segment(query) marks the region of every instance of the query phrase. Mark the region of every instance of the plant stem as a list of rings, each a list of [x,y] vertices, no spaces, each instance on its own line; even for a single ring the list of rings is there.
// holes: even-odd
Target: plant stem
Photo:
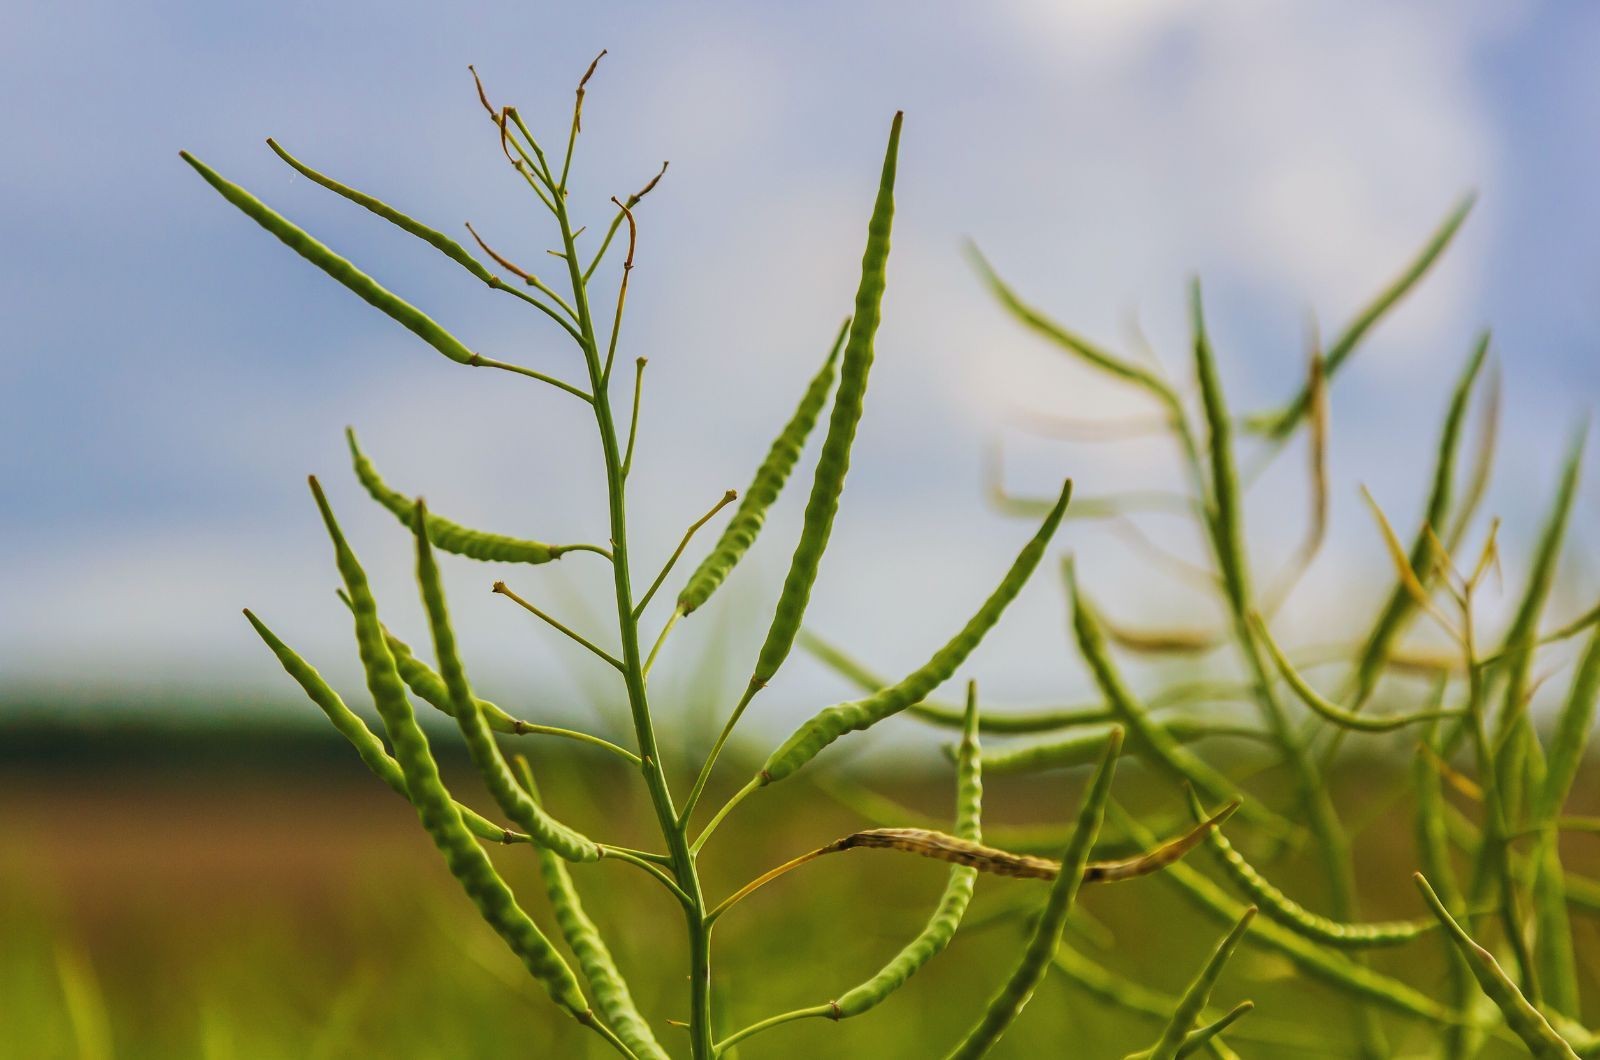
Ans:
[[[588,372],[595,397],[593,403],[605,467],[607,486],[616,607],[622,655],[622,670],[645,780],[657,820],[671,858],[673,874],[683,894],[689,944],[691,999],[689,1030],[693,1060],[714,1060],[710,1003],[710,931],[695,861],[673,803],[661,761],[649,708],[630,576],[623,463],[602,360],[565,200],[557,195],[552,211],[559,225]]]

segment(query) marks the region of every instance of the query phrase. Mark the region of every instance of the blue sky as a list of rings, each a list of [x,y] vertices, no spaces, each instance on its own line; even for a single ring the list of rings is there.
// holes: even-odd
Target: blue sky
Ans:
[[[604,536],[590,422],[561,394],[452,366],[288,253],[211,194],[176,157],[190,148],[481,347],[568,375],[578,366],[550,329],[402,235],[291,174],[262,144],[272,134],[303,159],[450,231],[469,218],[516,257],[537,261],[550,237],[504,164],[473,95],[465,64],[558,141],[576,77],[600,47],[610,49],[589,95],[574,191],[587,218],[671,159],[671,172],[645,206],[623,354],[651,358],[638,475],[636,549],[646,570],[724,487],[741,486],[847,310],[888,118],[907,110],[894,256],[873,394],[813,622],[891,670],[915,665],[975,607],[1030,529],[984,508],[980,469],[985,440],[1003,433],[1015,486],[1041,490],[1070,473],[1087,493],[1164,480],[1164,448],[1041,444],[1007,427],[1024,411],[1108,417],[1141,410],[1135,398],[1079,370],[1011,325],[981,291],[960,251],[971,236],[1028,296],[1086,333],[1124,347],[1133,312],[1176,375],[1185,375],[1181,292],[1192,272],[1205,276],[1216,340],[1240,408],[1281,399],[1301,373],[1308,314],[1329,334],[1403,262],[1464,190],[1482,199],[1448,259],[1341,376],[1333,404],[1335,535],[1283,622],[1296,638],[1329,640],[1370,606],[1383,554],[1354,490],[1366,482],[1402,523],[1413,518],[1446,379],[1487,324],[1505,375],[1504,457],[1491,502],[1523,541],[1551,484],[1560,441],[1593,405],[1600,378],[1600,136],[1600,10],[1586,5],[1003,0],[997,3],[739,4],[82,3],[12,5],[0,19],[0,246],[0,680],[15,686],[277,687],[237,608],[249,604],[336,675],[352,673],[332,572],[302,476],[321,473],[401,626],[419,634],[402,533],[356,494],[340,432],[350,422],[392,480],[461,520],[554,540]],[[486,592],[495,571],[457,564],[450,573],[475,667],[567,703],[586,696],[598,674]],[[1059,699],[1085,687],[1065,646],[1060,588],[1044,573],[973,666],[998,696]],[[1094,526],[1073,523],[1061,541],[1082,554],[1088,583],[1125,621],[1206,622],[1205,606]],[[716,614],[680,641],[683,673],[725,627],[735,648],[711,661],[740,671],[798,526],[798,489]],[[603,573],[578,559],[510,575],[514,585],[604,633],[580,601]],[[1253,525],[1269,557],[1291,548],[1306,504],[1289,475],[1268,476],[1252,502]],[[1594,589],[1592,489],[1580,503],[1559,606],[1574,611]],[[772,709],[798,709],[838,688],[802,662]]]

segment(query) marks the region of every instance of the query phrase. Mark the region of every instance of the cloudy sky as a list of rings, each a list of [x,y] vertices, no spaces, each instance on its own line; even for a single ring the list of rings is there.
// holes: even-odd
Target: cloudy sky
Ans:
[[[1042,443],[1015,428],[1029,416],[1137,417],[1144,408],[1014,327],[981,290],[961,252],[972,237],[1027,296],[1087,334],[1129,350],[1135,318],[1176,377],[1184,378],[1183,283],[1202,274],[1226,378],[1241,409],[1280,401],[1299,381],[1311,320],[1329,335],[1405,261],[1464,192],[1481,199],[1450,255],[1340,377],[1333,403],[1334,536],[1284,620],[1287,636],[1327,641],[1372,605],[1384,559],[1355,491],[1366,482],[1402,524],[1414,518],[1446,380],[1488,324],[1505,381],[1504,458],[1491,500],[1523,542],[1550,487],[1560,441],[1593,405],[1600,378],[1600,136],[1600,9],[1582,5],[1131,0],[768,4],[36,3],[0,14],[0,321],[0,681],[12,688],[279,686],[237,610],[247,603],[336,675],[353,673],[333,574],[302,476],[322,474],[399,627],[420,636],[403,532],[357,494],[340,433],[352,423],[389,479],[460,520],[549,540],[604,539],[592,420],[557,391],[452,365],[311,269],[220,201],[176,157],[186,147],[258,194],[482,349],[573,377],[579,360],[540,319],[363,212],[295,177],[262,144],[270,134],[305,160],[452,232],[466,219],[524,261],[540,261],[552,238],[480,113],[465,66],[559,142],[577,75],[600,48],[610,49],[588,97],[573,199],[590,221],[670,159],[671,171],[644,207],[622,356],[651,358],[633,500],[641,577],[724,488],[742,485],[848,309],[883,141],[894,110],[906,110],[894,255],[869,409],[811,623],[891,672],[914,665],[967,617],[1031,529],[984,506],[983,451],[1002,437],[1010,486],[1041,493],[1068,474],[1089,494],[1168,480],[1166,447]],[[600,693],[592,664],[486,591],[498,571],[457,563],[449,569],[472,662],[487,680],[566,705]],[[1053,570],[1042,574],[971,669],[1002,699],[1058,699],[1081,691]],[[799,523],[797,488],[722,601],[675,642],[677,675],[707,664],[741,679]],[[1096,595],[1125,622],[1207,622],[1207,605],[1101,529],[1074,523],[1062,533]],[[604,571],[579,555],[556,566],[508,572],[514,586],[604,638]],[[1306,506],[1292,449],[1251,500],[1252,525],[1269,565],[1293,546]],[[797,662],[770,709],[799,710],[840,689],[811,664]],[[1561,607],[1575,610],[1595,586],[1581,549],[1565,570]],[[1194,557],[1194,536],[1169,523],[1151,533]],[[1576,517],[1579,546],[1592,546],[1593,489]]]

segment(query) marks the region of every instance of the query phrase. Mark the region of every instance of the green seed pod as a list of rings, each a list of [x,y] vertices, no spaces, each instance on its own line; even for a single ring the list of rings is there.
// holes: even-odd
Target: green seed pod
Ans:
[[[1578,973],[1567,909],[1567,898],[1555,824],[1584,756],[1600,690],[1600,631],[1590,636],[1549,746],[1544,782],[1533,794],[1530,817],[1541,828],[1532,857],[1534,874],[1532,891],[1536,918],[1535,959],[1546,1002],[1555,1011],[1575,1019],[1579,1016]]]
[[[382,743],[359,716],[350,711],[342,699],[313,667],[281,640],[247,608],[244,615],[284,668],[300,685],[310,699],[321,709],[341,734],[353,745],[361,759],[378,778],[403,797],[411,801],[401,767],[387,752]],[[489,841],[507,843],[529,838],[497,825],[458,803],[456,807],[465,825],[478,837]]]
[[[1103,349],[1060,325],[1021,299],[997,273],[975,245],[969,243],[967,249],[969,259],[991,292],[1011,316],[1024,326],[1092,366],[1148,392],[1170,406],[1178,404],[1176,395],[1165,381],[1147,367]]]
[[[641,1060],[669,1060],[639,1011],[630,991],[597,927],[587,914],[564,861],[546,847],[536,846],[535,850],[557,925],[578,963],[595,999],[595,1006],[602,1018]],[[536,804],[540,801],[531,771],[525,758],[517,756],[514,761],[517,776],[522,788]]]
[[[1080,590],[1071,561],[1063,567],[1073,612],[1073,627],[1080,651],[1108,705],[1151,765],[1167,773],[1180,783],[1192,785],[1210,800],[1227,800],[1236,793],[1233,783],[1182,746],[1168,731],[1151,720],[1124,682],[1109,652],[1101,623],[1085,593]],[[1245,802],[1240,811],[1241,818],[1281,835],[1293,832],[1294,825],[1252,802]]]
[[[485,283],[494,284],[495,277],[456,241],[400,212],[382,201],[324,175],[305,165],[285,150],[273,138],[267,138],[267,145],[286,163],[298,172],[320,186],[332,191],[429,244],[459,264]]]
[[[1502,707],[1495,737],[1503,750],[1517,745],[1507,738],[1514,727],[1526,730],[1527,739],[1533,739],[1524,706],[1538,633],[1538,625],[1553,584],[1556,567],[1577,491],[1586,431],[1580,431],[1574,438],[1564,463],[1557,491],[1545,520],[1530,568],[1527,584],[1500,651],[1507,673]],[[1499,771],[1503,791],[1513,796],[1520,786],[1512,776],[1507,763],[1503,762]]]
[[[1248,1000],[1239,1003],[1222,1016],[1200,1027],[1186,1035],[1175,1055],[1180,1060],[1207,1048],[1213,1048],[1219,1044],[1220,1035],[1253,1010],[1254,1002]]]
[[[1352,320],[1325,352],[1325,375],[1329,380],[1355,350],[1367,333],[1424,275],[1449,244],[1472,208],[1476,197],[1469,195],[1455,206],[1407,268]],[[1310,410],[1311,395],[1308,388],[1303,390],[1282,409],[1274,413],[1260,414],[1249,418],[1248,425],[1251,430],[1278,441],[1287,437]]]
[[[1268,655],[1284,680],[1303,703],[1317,715],[1343,729],[1366,733],[1391,732],[1406,726],[1450,716],[1461,716],[1459,711],[1435,711],[1377,717],[1360,714],[1335,704],[1317,692],[1296,669],[1271,636],[1263,619],[1258,615],[1252,614],[1251,623]]]
[[[454,707],[443,678],[414,655],[409,646],[385,628],[384,636],[402,679],[415,695],[448,716],[454,716]],[[514,735],[544,735],[565,738],[602,748],[638,766],[640,760],[636,754],[600,737],[574,730],[530,722],[510,715],[492,702],[475,697],[477,706],[486,723],[493,731]]]
[[[1187,1038],[1209,1001],[1210,995],[1224,967],[1241,940],[1256,912],[1254,906],[1246,909],[1234,926],[1221,942],[1184,993],[1167,1026],[1151,1052],[1151,1060],[1176,1060],[1181,1054]]]
[[[1288,897],[1268,880],[1237,851],[1220,829],[1211,829],[1206,838],[1229,879],[1272,919],[1293,931],[1315,941],[1338,948],[1353,949],[1401,945],[1438,929],[1434,920],[1349,923],[1337,921],[1309,911]],[[1189,798],[1191,812],[1197,822],[1205,819],[1204,810],[1191,791]]]
[[[1093,997],[1137,1015],[1165,1024],[1180,999],[1160,993],[1087,957],[1065,943],[1057,949],[1053,965],[1068,981]],[[1286,1055],[1313,1053],[1327,1044],[1310,1033],[1300,1033],[1293,1026],[1275,1025],[1264,1026],[1256,1022],[1234,1035],[1239,1039],[1273,1047]],[[1208,1027],[1227,1019],[1230,1014],[1210,1010],[1201,1017],[1211,1020]],[[1223,1055],[1212,1048],[1214,1055]]]
[[[1427,877],[1437,880],[1449,907],[1465,916],[1466,903],[1461,893],[1451,858],[1438,756],[1435,751],[1438,725],[1434,722],[1428,724],[1421,734],[1413,761],[1411,776],[1415,802],[1415,842],[1418,862]],[[1466,1011],[1473,989],[1470,974],[1463,960],[1453,949],[1449,949],[1445,998],[1452,1009]],[[1458,1026],[1442,1029],[1442,1054],[1446,1057],[1464,1057],[1471,1053],[1470,1031]],[[1449,683],[1447,675],[1436,682],[1431,702],[1435,707],[1442,702]]]
[[[1553,1060],[1576,1060],[1577,1053],[1552,1027],[1544,1015],[1530,1003],[1490,953],[1475,942],[1451,915],[1422,874],[1418,873],[1413,876],[1425,899],[1463,956],[1484,993],[1499,1007],[1508,1027],[1520,1037],[1533,1056]]]
[[[1240,617],[1249,611],[1251,598],[1249,568],[1244,547],[1239,482],[1233,454],[1233,422],[1227,407],[1213,352],[1204,321],[1199,283],[1195,281],[1191,287],[1191,305],[1195,370],[1209,435],[1206,449],[1211,471],[1211,499],[1206,515],[1217,563],[1231,608]]]
[[[775,502],[795,465],[831,391],[839,356],[849,332],[851,321],[847,319],[838,334],[825,363],[810,383],[792,417],[774,442],[743,495],[741,503],[711,552],[695,570],[678,598],[678,610],[686,616],[703,605],[729,575],[734,567],[753,544],[764,523],[768,508]]]
[[[1467,1018],[1448,1009],[1403,982],[1373,970],[1268,920],[1254,920],[1247,941],[1281,954],[1308,975],[1354,997],[1370,1001],[1389,1010],[1444,1026],[1468,1024]],[[1216,920],[1228,924],[1235,923],[1245,907],[1192,867],[1179,861],[1157,876],[1182,893],[1186,899]],[[1133,817],[1114,803],[1108,808],[1121,828],[1137,841],[1151,844],[1155,838]]]
[[[1114,721],[1114,715],[1102,705],[999,714],[980,711],[978,724],[981,734],[1028,734]],[[802,630],[797,642],[815,658],[866,693],[876,693],[891,684],[887,678],[872,672],[841,649],[806,630]],[[925,701],[907,708],[907,713],[935,725],[959,729],[964,728],[965,710],[955,705]]]
[[[1026,544],[1000,583],[967,624],[923,665],[896,684],[863,699],[827,707],[807,722],[770,756],[759,775],[762,785],[783,779],[807,763],[830,744],[848,732],[862,730],[918,702],[952,675],[992,628],[1032,574],[1061,521],[1071,494],[1070,479],[1064,486],[1058,502],[1031,540]]]
[[[1456,382],[1440,433],[1432,480],[1422,524],[1418,529],[1408,555],[1410,566],[1418,580],[1425,585],[1431,581],[1434,573],[1432,532],[1441,533],[1451,511],[1457,454],[1471,392],[1489,348],[1489,335],[1485,332],[1481,337]],[[1357,656],[1352,702],[1363,705],[1375,687],[1388,659],[1393,642],[1417,608],[1415,598],[1404,584],[1397,583],[1390,592]]]
[[[986,767],[992,775],[1025,773],[1085,766],[1094,762],[1105,737],[1104,729],[1085,729],[1057,739],[1007,748],[991,753]],[[1212,737],[1262,738],[1260,731],[1201,718],[1176,717],[1164,720],[1148,720],[1148,724],[1164,731],[1168,739],[1181,745]],[[1149,749],[1136,742],[1129,745],[1123,753],[1136,756]]]
[[[1544,785],[1533,803],[1533,819],[1542,822],[1552,822],[1560,813],[1582,762],[1595,715],[1596,701],[1600,694],[1600,628],[1591,635],[1582,656],[1551,740]]]
[[[430,626],[441,673],[450,695],[453,711],[470,756],[494,799],[508,817],[535,838],[537,843],[570,861],[589,862],[604,856],[600,845],[553,818],[518,785],[476,703],[456,649],[439,572],[426,531],[427,521],[425,504],[418,502],[412,524],[417,543],[417,577]]]
[[[919,935],[906,945],[898,955],[867,981],[842,995],[833,1005],[836,1019],[858,1015],[877,1005],[902,985],[921,967],[944,950],[954,936],[973,894],[977,873],[975,868],[958,865],[951,870],[947,884],[934,913]],[[975,689],[969,685],[966,725],[958,754],[957,779],[957,809],[953,833],[960,839],[974,843],[981,842],[982,760],[977,727],[977,703]]]
[[[407,791],[426,830],[444,856],[450,871],[465,889],[486,922],[497,932],[558,1005],[589,1026],[595,1022],[571,968],[522,908],[464,824],[442,780],[423,731],[418,725],[384,640],[376,604],[358,560],[346,542],[314,477],[310,483],[335,549],[336,560],[355,614],[357,641],[369,687],[405,779]]]
[[[827,545],[849,466],[850,452],[862,413],[869,373],[874,359],[874,338],[880,322],[894,208],[893,197],[902,114],[898,112],[893,120],[877,196],[870,222],[853,317],[841,362],[839,383],[804,515],[802,533],[751,680],[752,687],[764,686],[775,674],[788,655],[801,624],[823,553]]]
[[[431,543],[439,549],[478,560],[535,564],[541,564],[559,558],[568,548],[471,529],[430,513],[428,517],[427,531]],[[347,428],[346,434],[357,478],[373,499],[393,514],[405,525],[410,526],[417,500],[395,491],[384,482],[371,462],[360,449],[353,429]]]
[[[296,252],[364,300],[402,325],[452,361],[464,364],[477,364],[481,358],[423,312],[385,288],[348,261],[260,201],[243,188],[227,180],[186,151],[179,155],[229,202]]]
[[[1051,964],[1069,912],[1081,883],[1088,857],[1099,832],[1123,738],[1122,729],[1113,729],[1106,744],[1105,751],[1083,800],[1074,833],[1061,858],[1062,869],[1053,884],[1020,962],[1000,991],[992,998],[983,1016],[949,1056],[951,1060],[973,1060],[986,1054],[1020,1013]]]

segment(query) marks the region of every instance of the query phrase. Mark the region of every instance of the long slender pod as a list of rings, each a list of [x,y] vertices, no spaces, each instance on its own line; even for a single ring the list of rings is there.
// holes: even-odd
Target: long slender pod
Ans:
[[[479,560],[515,563],[538,564],[549,562],[574,549],[594,551],[597,546],[560,546],[467,528],[430,512],[428,516],[427,532],[432,545],[442,550]],[[353,429],[347,428],[346,434],[356,476],[371,497],[394,515],[403,525],[410,526],[416,507],[416,499],[394,490],[385,483],[370,460],[360,449]]]
[[[1512,821],[1525,793],[1520,773],[1528,755],[1539,753],[1525,707],[1538,631],[1538,624],[1553,585],[1557,563],[1576,495],[1586,432],[1581,430],[1573,439],[1561,472],[1560,481],[1538,541],[1528,576],[1528,582],[1500,651],[1505,675],[1504,696],[1495,731],[1498,777],[1507,807],[1507,823]]]
[[[276,212],[240,186],[227,180],[188,152],[180,152],[180,156],[225,199],[297,253],[367,302],[401,324],[450,360],[464,364],[476,364],[480,357],[423,312],[388,290],[344,258]]]
[[[883,827],[854,832],[840,839],[795,858],[757,877],[715,908],[708,916],[713,920],[758,889],[793,870],[823,856],[854,849],[876,849],[897,851],[962,866],[1002,877],[1049,880],[1057,879],[1062,869],[1061,863],[1050,858],[1009,851],[932,829],[913,827]],[[1206,832],[1217,827],[1237,810],[1239,801],[1230,802],[1177,838],[1119,860],[1089,862],[1082,870],[1082,884],[1122,882],[1158,872],[1184,857],[1202,842]]]
[[[1058,949],[1053,961],[1054,968],[1072,984],[1091,996],[1129,1012],[1164,1025],[1180,999],[1155,991],[1137,981],[1110,969],[1063,943]],[[1312,1030],[1301,1031],[1288,1023],[1263,1025],[1258,1020],[1253,1022],[1234,1036],[1241,1040],[1293,1051],[1293,1055],[1324,1053],[1331,1055],[1342,1055],[1336,1044],[1319,1037]],[[1201,1016],[1209,1021],[1208,1026],[1226,1018],[1227,1014],[1210,1009]]]
[[[1455,206],[1403,272],[1377,295],[1345,328],[1326,350],[1324,374],[1329,381],[1357,348],[1364,337],[1423,277],[1452,240],[1473,206],[1476,196],[1468,195]],[[1285,439],[1309,412],[1312,397],[1309,387],[1304,388],[1280,410],[1249,417],[1247,423],[1251,430],[1277,441]]]
[[[1439,724],[1432,722],[1422,731],[1413,761],[1412,778],[1415,797],[1415,825],[1417,858],[1425,875],[1436,882],[1444,902],[1454,915],[1464,917],[1468,910],[1451,856],[1439,758],[1436,749]],[[1453,1009],[1463,1010],[1467,1007],[1473,987],[1470,972],[1458,950],[1446,943],[1448,1000]],[[1443,1060],[1464,1060],[1473,1053],[1472,1030],[1458,1026],[1442,1031]],[[1442,701],[1448,685],[1448,677],[1437,680],[1432,702],[1436,705]]]
[[[1032,538],[1026,544],[1000,582],[964,627],[923,665],[897,683],[870,696],[826,708],[804,724],[768,758],[758,776],[762,785],[780,781],[797,770],[846,733],[862,730],[917,703],[952,675],[994,626],[1036,568],[1063,517],[1072,492],[1070,479],[1064,486],[1056,504]]]
[[[1467,1023],[1466,1017],[1449,1009],[1405,983],[1371,969],[1266,919],[1256,918],[1245,941],[1280,954],[1310,976],[1346,994],[1366,1000],[1397,1013],[1442,1026]],[[1194,868],[1180,862],[1167,867],[1158,877],[1182,893],[1186,899],[1216,920],[1228,924],[1235,923],[1245,907]],[[1113,802],[1108,809],[1116,823],[1138,841],[1151,842],[1155,838],[1133,817]]]
[[[1353,708],[1345,708],[1323,697],[1297,670],[1272,637],[1260,615],[1252,615],[1252,624],[1265,650],[1285,682],[1300,700],[1318,716],[1345,730],[1366,733],[1385,733],[1407,726],[1449,716],[1459,716],[1460,712],[1446,711],[1420,712],[1379,717],[1360,714]]]
[[[978,873],[977,868],[957,863],[950,873],[944,890],[925,927],[876,973],[829,1003],[791,1011],[759,1022],[734,1033],[718,1043],[718,1054],[761,1031],[798,1019],[821,1017],[839,1020],[861,1014],[877,1006],[948,946],[959,926],[972,897]],[[976,844],[982,841],[981,817],[983,764],[977,724],[978,711],[975,684],[969,683],[965,725],[957,759],[957,789],[954,834],[963,841]]]
[[[1522,993],[1489,952],[1473,940],[1456,921],[1421,873],[1413,875],[1423,896],[1447,933],[1464,957],[1483,991],[1500,1008],[1508,1027],[1520,1037],[1534,1057],[1575,1060],[1577,1053],[1551,1026],[1548,1020]]]
[[[1074,833],[1061,857],[1062,869],[1052,885],[1030,939],[1015,970],[990,1001],[984,1013],[958,1046],[949,1055],[950,1060],[973,1060],[986,1054],[1016,1019],[1050,967],[1068,915],[1081,884],[1088,857],[1101,826],[1123,737],[1122,729],[1112,729],[1103,757],[1083,798]]]
[[[1046,741],[1008,746],[992,754],[988,765],[991,775],[1025,773],[1084,766],[1094,763],[1104,739],[1104,729],[1087,727],[1062,737]],[[1163,731],[1168,739],[1180,745],[1215,737],[1257,740],[1262,738],[1261,730],[1199,717],[1174,717],[1166,719],[1147,719],[1150,725]],[[1150,753],[1149,749],[1136,741],[1126,746],[1124,754],[1136,756]]]
[[[932,916],[919,934],[876,974],[842,995],[834,1004],[838,1019],[858,1015],[879,1004],[923,966],[944,950],[954,936],[973,894],[977,873],[975,868],[957,865],[951,871],[944,891]],[[975,686],[969,684],[966,723],[958,753],[956,811],[953,834],[961,840],[976,843],[982,840],[981,815],[983,784],[982,754],[977,727],[977,699]]]
[[[861,266],[861,274],[839,370],[839,380],[804,514],[801,534],[750,680],[702,764],[680,814],[680,821],[689,821],[722,750],[752,699],[774,676],[790,652],[801,627],[822,556],[828,543],[849,468],[851,449],[864,408],[865,393],[874,357],[874,339],[880,322],[894,211],[894,187],[903,112],[897,112],[893,120]],[[728,803],[699,838],[702,842],[730,807]]]
[[[426,242],[459,264],[485,283],[492,283],[494,276],[457,242],[434,229],[419,222],[380,200],[316,171],[293,156],[272,138],[267,138],[267,144],[279,158],[302,175],[319,185],[362,207],[406,232]]]
[[[643,1060],[667,1060],[668,1056],[639,1011],[629,988],[599,930],[587,913],[563,859],[547,848],[535,846],[541,873],[557,925],[574,956],[593,995],[596,1009],[628,1047]],[[527,759],[519,755],[512,760],[520,786],[536,803],[541,800]]]
[[[1531,817],[1540,822],[1552,822],[1560,814],[1584,757],[1596,710],[1596,701],[1600,694],[1600,627],[1591,634],[1578,665],[1574,678],[1551,739],[1544,784],[1533,800]]]
[[[853,316],[839,370],[839,381],[804,516],[802,533],[751,680],[752,686],[765,686],[786,659],[802,621],[823,553],[826,548],[850,463],[850,453],[863,410],[868,377],[874,358],[874,340],[880,322],[894,210],[894,189],[902,115],[898,112],[893,121],[876,199],[869,225]]]
[[[273,139],[268,137],[267,144],[285,163],[315,183],[360,206],[411,235],[424,241],[464,268],[477,279],[494,289],[504,291],[532,305],[542,312],[576,340],[581,338],[574,326],[572,311],[565,301],[535,278],[499,256],[479,239],[479,243],[488,254],[524,281],[551,298],[565,311],[565,316],[543,301],[508,284],[476,259],[457,241],[401,212],[383,201],[342,183],[311,168],[293,156]]]
[[[1210,476],[1206,522],[1240,654],[1258,688],[1257,700],[1266,725],[1277,741],[1293,781],[1328,882],[1332,910],[1339,918],[1352,919],[1357,915],[1356,890],[1349,843],[1327,787],[1304,741],[1293,727],[1273,684],[1261,646],[1248,618],[1253,609],[1250,571],[1245,543],[1243,500],[1234,454],[1234,430],[1206,324],[1199,280],[1193,281],[1190,294],[1193,359],[1208,434],[1206,451]],[[1356,1017],[1362,1033],[1363,1053],[1372,1060],[1391,1053],[1375,1016],[1363,1005],[1357,1005]],[[1330,379],[1340,360],[1331,349],[1324,362],[1324,376]]]
[[[1577,432],[1565,460],[1559,483],[1539,537],[1525,588],[1498,655],[1501,664],[1494,674],[1473,674],[1473,717],[1469,726],[1485,787],[1487,828],[1475,856],[1469,895],[1474,904],[1495,890],[1502,927],[1510,941],[1523,993],[1538,1004],[1544,1001],[1544,988],[1520,908],[1519,882],[1511,866],[1511,832],[1516,829],[1531,793],[1536,793],[1544,786],[1544,756],[1528,715],[1529,684],[1539,620],[1552,587],[1556,565],[1576,493],[1586,431]],[[1494,675],[1504,675],[1501,707],[1490,739],[1484,719]]]
[[[1246,909],[1232,929],[1221,941],[1205,964],[1185,991],[1169,1022],[1151,1052],[1151,1060],[1176,1060],[1181,1055],[1187,1038],[1209,1001],[1211,993],[1223,969],[1237,947],[1256,912],[1254,906]]]
[[[1290,930],[1316,942],[1338,948],[1353,949],[1401,945],[1438,929],[1438,924],[1432,918],[1408,921],[1366,922],[1350,923],[1334,920],[1312,912],[1284,894],[1241,855],[1219,828],[1208,830],[1206,840],[1232,883],[1251,899],[1261,911]],[[1189,806],[1197,822],[1205,820],[1204,812],[1191,790]]]
[[[636,754],[600,737],[579,731],[527,721],[513,716],[492,702],[475,696],[477,708],[488,726],[496,732],[514,735],[543,735],[560,737],[603,749],[637,766],[640,760]],[[410,647],[386,628],[384,636],[402,679],[414,694],[444,714],[453,717],[455,709],[444,679],[414,655]]]
[[[1436,571],[1432,534],[1441,533],[1451,513],[1457,459],[1470,396],[1489,349],[1489,334],[1482,334],[1455,383],[1439,435],[1430,488],[1421,521],[1408,552],[1409,564],[1416,578],[1426,586]],[[1379,611],[1357,657],[1351,697],[1352,710],[1359,710],[1372,694],[1385,667],[1394,641],[1416,610],[1415,598],[1405,585],[1397,581]]]
[[[998,713],[979,710],[979,732],[987,734],[1025,734],[1046,732],[1112,721],[1115,715],[1106,707],[1099,704]],[[893,683],[890,679],[874,672],[840,648],[807,630],[802,630],[797,642],[817,660],[840,675],[863,692],[875,693]],[[935,725],[959,729],[964,726],[965,710],[953,704],[925,700],[907,707],[907,713]]]
[[[1073,618],[1073,628],[1080,652],[1107,703],[1151,765],[1167,773],[1180,783],[1191,784],[1209,799],[1231,799],[1236,789],[1232,782],[1185,748],[1164,729],[1154,723],[1125,684],[1109,652],[1102,626],[1086,594],[1079,588],[1073,563],[1069,559],[1063,566]],[[1295,830],[1292,824],[1252,802],[1246,802],[1240,810],[1242,818],[1282,836]]]
[[[1559,846],[1558,818],[1584,756],[1595,715],[1596,701],[1600,694],[1600,629],[1589,638],[1551,740],[1543,786],[1532,795],[1530,818],[1540,830],[1531,857],[1533,864],[1533,896],[1536,924],[1534,955],[1546,1003],[1555,1011],[1574,1020],[1580,1016],[1581,1006],[1578,991],[1578,971],[1573,947]]]
[[[1054,343],[1089,365],[1146,391],[1168,406],[1177,406],[1177,397],[1170,385],[1148,367],[1111,352],[1064,327],[1021,299],[999,275],[974,244],[969,243],[967,249],[969,259],[991,292],[1012,317],[1030,330]]]
[[[811,381],[793,415],[775,440],[742,496],[740,504],[711,551],[692,574],[678,598],[678,611],[687,616],[704,604],[719,587],[754,542],[764,524],[767,511],[776,500],[801,455],[806,441],[828,399],[836,373],[840,353],[849,334],[851,322],[848,318],[842,326],[824,364]]]
[[[602,1028],[589,1008],[574,972],[520,905],[469,832],[444,785],[426,737],[418,724],[382,635],[376,603],[355,553],[350,549],[314,477],[310,483],[335,549],[336,561],[354,611],[357,642],[368,684],[406,782],[406,788],[423,824],[456,877],[491,927],[498,933],[557,1004],[586,1025]]]
[[[462,733],[471,758],[493,798],[507,816],[533,836],[538,844],[571,861],[596,861],[604,854],[599,844],[550,816],[518,783],[494,740],[492,731],[479,710],[456,649],[454,633],[450,625],[442,582],[427,531],[425,504],[417,502],[412,525],[416,540],[416,574],[430,627],[441,674],[449,692],[455,718]]]
[[[347,707],[342,698],[321,676],[319,672],[278,637],[247,608],[244,615],[284,668],[355,749],[359,757],[378,778],[408,801],[412,801],[400,766],[362,719]],[[466,827],[477,837],[490,841],[506,843],[530,838],[495,824],[458,802],[456,806]]]

